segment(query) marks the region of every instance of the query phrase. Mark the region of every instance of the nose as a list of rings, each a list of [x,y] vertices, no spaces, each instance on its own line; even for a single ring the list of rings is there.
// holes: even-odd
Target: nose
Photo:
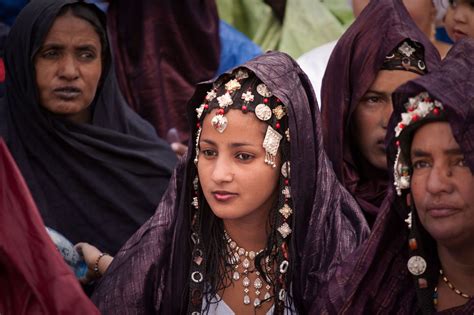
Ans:
[[[454,12],[453,14],[453,18],[456,22],[461,23],[466,23],[467,21],[467,11],[470,9],[464,7],[464,4],[457,4],[455,8],[453,8]]]
[[[74,57],[70,55],[66,55],[59,61],[58,74],[60,78],[65,80],[70,81],[76,80],[79,76],[79,72],[78,65]]]
[[[385,104],[381,114],[381,124],[384,129],[387,129],[390,118],[393,111],[393,105],[392,100],[390,97],[390,101]]]
[[[453,190],[452,176],[453,176],[451,168],[448,166],[436,166],[431,169],[430,174],[427,180],[427,190],[430,194],[435,195],[445,193],[451,193]]]
[[[211,176],[211,178],[214,182],[219,184],[221,183],[230,182],[233,180],[234,176],[232,168],[229,161],[222,156],[218,156],[218,157],[215,161]]]

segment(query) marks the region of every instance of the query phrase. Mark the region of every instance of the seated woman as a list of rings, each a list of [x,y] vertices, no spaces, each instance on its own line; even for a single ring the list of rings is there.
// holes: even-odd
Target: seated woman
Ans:
[[[436,49],[414,23],[401,0],[379,0],[370,2],[361,14],[341,38],[331,56],[322,85],[322,112],[325,149],[333,165],[337,177],[354,196],[365,213],[368,221],[372,224],[383,205],[386,195],[389,182],[384,141],[388,121],[392,112],[392,93],[401,84],[435,69],[441,58]]]
[[[458,42],[449,53],[440,70],[414,80],[400,88],[395,95],[395,111],[390,124],[388,138],[390,163],[393,167],[395,186],[391,187],[389,195],[393,206],[383,211],[378,218],[369,240],[351,256],[347,260],[328,283],[313,307],[326,314],[434,314],[472,314],[474,310],[474,215],[474,125],[473,121],[474,103],[473,73],[474,61],[474,40]]]
[[[116,85],[103,13],[94,6],[80,1],[46,0],[30,2],[19,15],[9,35],[5,53],[6,75],[6,96],[0,103],[0,136],[4,137],[31,191],[46,225],[58,231],[73,242],[87,241],[110,253],[115,253],[125,242],[154,212],[168,184],[176,158],[168,145],[157,137],[152,127],[130,110],[124,101]]]
[[[274,52],[258,57],[232,72],[221,75],[216,81],[201,84],[187,106],[194,137],[189,143],[190,153],[185,163],[178,167],[168,190],[153,217],[118,252],[92,297],[103,314],[114,314],[119,308],[122,314],[198,314],[202,311],[221,314],[281,314],[291,312],[307,313],[319,287],[332,273],[336,266],[367,237],[368,229],[362,213],[350,195],[335,178],[322,146],[319,112],[309,81],[293,59],[282,53]]]

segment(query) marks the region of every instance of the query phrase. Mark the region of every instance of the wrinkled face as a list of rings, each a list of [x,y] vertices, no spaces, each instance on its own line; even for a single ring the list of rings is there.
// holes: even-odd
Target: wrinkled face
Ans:
[[[382,170],[387,169],[386,151],[384,142],[387,129],[387,125],[391,114],[393,110],[392,99],[392,93],[402,84],[419,76],[412,72],[397,70],[393,71],[381,70],[378,73],[373,83],[358,104],[353,114],[352,121],[352,129],[353,139],[363,158],[374,167]]]
[[[95,96],[102,69],[101,43],[98,35],[90,23],[69,14],[56,18],[43,43],[34,59],[36,74],[36,82],[41,106],[51,112],[77,122],[86,122],[89,118],[88,109]]]
[[[454,139],[450,125],[445,122],[436,122],[423,125],[414,135],[410,153],[413,170],[411,185],[411,189],[418,215],[423,226],[436,241],[450,246],[468,243],[472,244],[474,240],[474,178],[470,168],[466,165],[463,154],[458,143]]]
[[[467,37],[474,38],[474,1],[470,0],[450,0],[450,5],[448,8],[445,18],[445,27],[447,31],[449,36],[453,41],[457,41],[463,38]]]
[[[278,181],[280,173],[280,158],[277,159],[277,167],[274,168],[264,163],[265,151],[262,146],[267,124],[258,120],[253,113],[244,114],[239,110],[232,109],[226,115],[229,123],[224,132],[220,134],[210,123],[215,114],[215,110],[207,114],[203,122],[202,131],[199,144],[200,148],[199,161],[197,165],[200,183],[205,197],[210,207],[216,216],[224,220],[262,220],[258,222],[265,223],[277,196]]]

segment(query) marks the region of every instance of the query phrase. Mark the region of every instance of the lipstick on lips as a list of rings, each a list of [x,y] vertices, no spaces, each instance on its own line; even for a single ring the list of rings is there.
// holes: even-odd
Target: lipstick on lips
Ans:
[[[220,202],[225,202],[230,200],[236,197],[237,195],[236,193],[232,193],[227,191],[214,191],[212,193],[215,199]]]

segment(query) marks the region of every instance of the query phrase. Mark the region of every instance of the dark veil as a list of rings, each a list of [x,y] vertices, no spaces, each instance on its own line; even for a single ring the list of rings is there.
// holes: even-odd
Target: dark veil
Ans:
[[[376,78],[377,73],[381,70],[385,57],[406,38],[419,43],[424,47],[426,67],[428,71],[434,70],[441,59],[439,54],[429,40],[418,28],[411,18],[401,0],[378,0],[370,2],[360,15],[339,40],[330,58],[322,84],[322,110],[324,145],[337,177],[354,196],[370,221],[375,218],[387,193],[388,177],[386,172],[362,169],[357,160],[357,150],[354,150],[350,130],[350,123],[357,104]],[[362,182],[362,175],[371,173],[371,177]]]
[[[418,283],[408,270],[407,265],[409,257],[409,231],[405,221],[410,210],[406,202],[406,195],[398,197],[392,184],[386,201],[387,205],[380,214],[368,240],[339,267],[333,278],[326,285],[314,305],[314,309],[326,314],[414,314],[420,311],[420,301],[415,290]],[[402,85],[394,94],[394,113],[391,119],[386,140],[389,149],[388,157],[391,174],[393,174],[393,167],[397,151],[395,143],[395,127],[401,120],[401,113],[406,112],[405,105],[409,98],[425,91],[434,99],[440,101],[443,105],[447,120],[451,126],[455,138],[461,148],[468,165],[474,175],[474,40],[468,39],[456,43],[442,62],[440,69]],[[441,312],[435,314],[471,314],[474,310],[474,300],[470,299],[465,305]],[[428,283],[426,297],[432,302],[433,283]],[[428,270],[437,264],[428,260]],[[439,268],[435,269],[437,282]]]
[[[293,59],[282,53],[270,52],[240,66],[252,71],[288,108],[291,153],[291,181],[294,215],[290,248],[294,255],[293,276],[291,280],[293,302],[299,312],[306,313],[322,283],[326,281],[334,271],[337,264],[358,246],[368,236],[368,228],[363,215],[355,201],[337,180],[323,148],[319,113],[315,97],[309,80]],[[93,300],[104,314],[112,314],[119,308],[123,314],[176,314],[185,313],[188,299],[189,268],[191,260],[191,223],[193,187],[193,177],[195,142],[189,141],[189,157],[177,168],[168,190],[154,215],[127,243],[119,252],[95,292]],[[195,94],[188,104],[188,114],[194,135],[196,131],[196,111],[213,82],[207,82],[199,85]]]
[[[73,242],[85,241],[96,245],[102,250],[115,253],[126,240],[151,216],[167,186],[176,158],[167,144],[157,137],[152,127],[132,111],[127,105],[121,95],[115,78],[110,50],[106,51],[102,72],[101,82],[92,105],[93,113],[91,124],[74,124],[49,114],[40,108],[35,82],[34,55],[40,46],[59,11],[66,5],[81,2],[70,0],[37,0],[29,3],[20,14],[10,32],[5,53],[6,73],[6,96],[0,103],[0,132],[4,137],[30,189],[39,208],[45,224],[60,232]],[[105,29],[106,22],[104,14],[93,5],[82,3],[96,13]]]

